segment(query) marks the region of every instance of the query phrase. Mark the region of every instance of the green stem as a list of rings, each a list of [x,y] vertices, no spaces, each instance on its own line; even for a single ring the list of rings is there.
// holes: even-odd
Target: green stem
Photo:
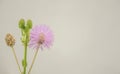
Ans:
[[[27,61],[27,39],[24,46],[25,47],[24,50],[24,72],[22,73],[26,74]]]

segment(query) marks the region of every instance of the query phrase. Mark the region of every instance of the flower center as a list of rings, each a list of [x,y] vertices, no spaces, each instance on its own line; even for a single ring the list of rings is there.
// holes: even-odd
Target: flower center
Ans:
[[[40,45],[44,43],[45,39],[44,34],[42,32],[39,37],[38,45],[39,44]]]

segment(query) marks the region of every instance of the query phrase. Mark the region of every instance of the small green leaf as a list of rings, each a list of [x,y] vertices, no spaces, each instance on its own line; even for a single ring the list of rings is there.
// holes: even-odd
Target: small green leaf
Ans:
[[[22,61],[22,65],[23,67],[27,66],[27,62],[24,61],[24,58]]]

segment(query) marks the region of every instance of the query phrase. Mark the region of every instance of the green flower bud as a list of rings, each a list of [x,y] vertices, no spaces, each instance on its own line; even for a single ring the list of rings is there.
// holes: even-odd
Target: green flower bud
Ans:
[[[29,20],[27,20],[27,26],[30,30],[32,27],[32,22],[29,18]]]
[[[25,23],[24,19],[20,19],[19,24],[19,28],[24,29],[25,29]]]

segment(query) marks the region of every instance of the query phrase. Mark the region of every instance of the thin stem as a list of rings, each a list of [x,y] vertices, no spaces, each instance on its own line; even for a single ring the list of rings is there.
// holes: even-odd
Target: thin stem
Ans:
[[[11,47],[15,58],[17,64],[20,72],[22,74],[22,72],[19,64],[18,61],[15,51],[13,47]]]
[[[26,74],[27,61],[27,41],[26,41],[25,45],[24,48],[25,46],[24,53],[24,72],[22,73]]]
[[[32,63],[29,69],[28,74],[30,74],[32,68],[36,58],[39,48],[37,48],[35,54],[33,58]]]

